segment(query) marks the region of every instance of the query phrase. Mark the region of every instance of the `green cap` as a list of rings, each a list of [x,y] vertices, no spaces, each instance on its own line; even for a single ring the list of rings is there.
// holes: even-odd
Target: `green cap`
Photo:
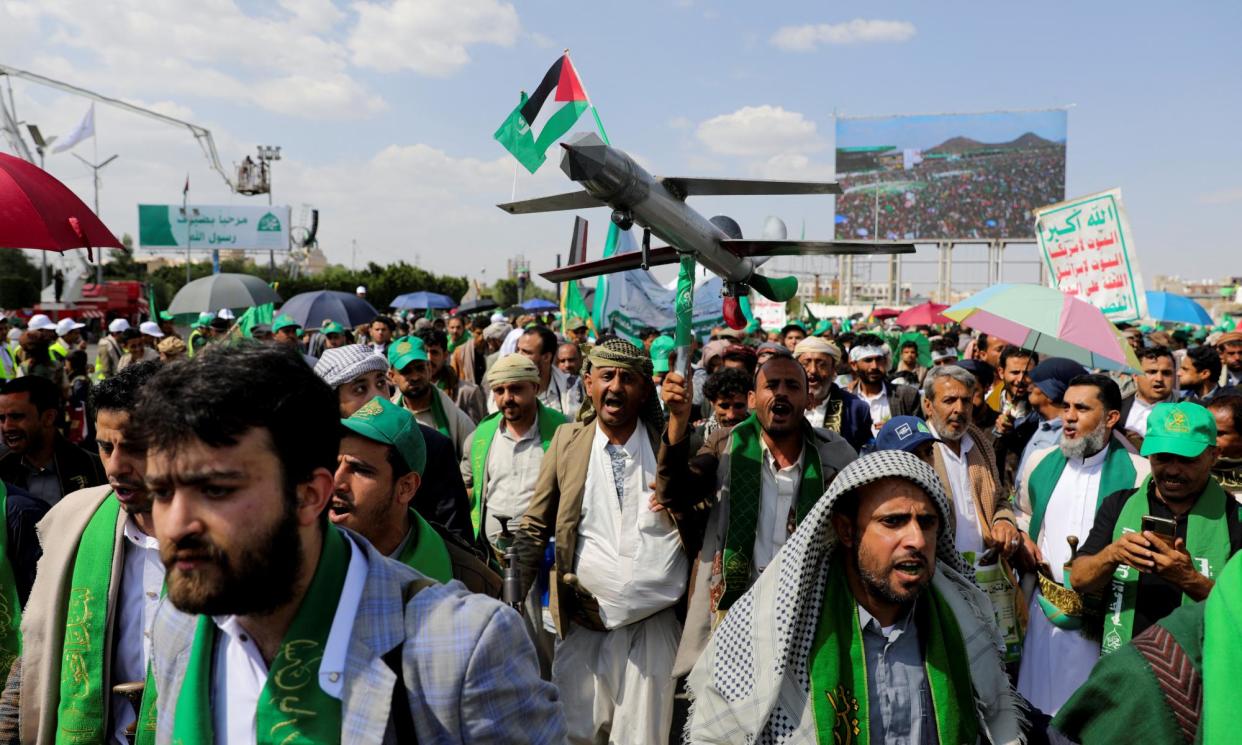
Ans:
[[[200,314],[193,324],[194,327],[209,327],[215,316],[213,313],[205,312]]]
[[[332,321],[326,321],[320,329],[320,333],[324,335],[333,334],[343,334],[346,330],[339,324]]]
[[[301,324],[297,322],[287,314],[281,314],[273,323],[271,329],[273,334],[287,328],[293,328],[297,329],[297,335],[301,335]]]
[[[1204,406],[1189,402],[1161,403],[1153,407],[1148,417],[1146,435],[1141,447],[1141,455],[1146,457],[1153,454],[1164,453],[1190,458],[1197,458],[1207,447],[1216,445],[1217,429],[1213,415]]]
[[[387,352],[388,361],[392,368],[398,371],[402,370],[413,361],[425,361],[429,359],[422,339],[414,336],[405,336],[390,343]]]
[[[377,396],[365,404],[348,418],[340,420],[344,426],[357,435],[395,448],[411,471],[422,475],[426,461],[426,446],[417,421],[412,413],[382,397]]]
[[[159,320],[164,321],[174,321],[175,319],[173,315],[169,311],[165,310],[159,312],[158,316]]]
[[[662,334],[653,340],[650,349],[650,354],[652,361],[654,372],[668,372],[670,368],[669,363],[669,356],[675,346],[675,342],[672,338]]]

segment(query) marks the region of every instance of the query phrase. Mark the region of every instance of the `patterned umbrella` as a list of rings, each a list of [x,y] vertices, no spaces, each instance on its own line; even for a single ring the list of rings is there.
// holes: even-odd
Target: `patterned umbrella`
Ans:
[[[1087,367],[1107,370],[1142,369],[1130,345],[1097,307],[1052,288],[1027,284],[999,284],[988,288],[944,310],[942,315],[965,325],[1042,354],[1073,359]]]

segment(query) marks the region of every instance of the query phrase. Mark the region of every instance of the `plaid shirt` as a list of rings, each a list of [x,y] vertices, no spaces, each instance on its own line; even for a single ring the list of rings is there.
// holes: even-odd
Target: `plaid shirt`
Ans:
[[[518,614],[498,601],[467,591],[461,583],[434,584],[409,595],[410,584],[424,577],[406,566],[379,554],[363,540],[367,552],[368,572],[349,644],[343,692],[341,744],[350,745],[396,744],[390,708],[396,676],[381,657],[388,651],[402,644],[403,676],[416,735],[421,742],[452,743],[562,743],[566,730],[557,691],[550,683],[541,680],[535,652]],[[163,602],[158,610],[153,632],[153,665],[159,691],[180,691],[198,618]],[[159,696],[157,743],[170,744],[176,694]]]

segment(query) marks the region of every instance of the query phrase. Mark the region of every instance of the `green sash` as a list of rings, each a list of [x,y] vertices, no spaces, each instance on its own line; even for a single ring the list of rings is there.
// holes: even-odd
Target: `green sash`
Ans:
[[[1210,478],[1207,486],[1188,515],[1186,547],[1198,571],[1209,579],[1215,579],[1230,557],[1231,549],[1225,510],[1233,502],[1215,480]],[[1133,630],[1133,619],[1138,590],[1139,571],[1122,563],[1115,571],[1108,593],[1108,604],[1104,622],[1101,649],[1104,655],[1119,649],[1131,639]],[[1148,513],[1148,490],[1151,479],[1149,475],[1138,488],[1128,497],[1117,522],[1112,537],[1115,543],[1124,533],[1141,531],[1142,517]],[[1196,602],[1183,594],[1182,606]]]
[[[315,745],[340,741],[342,720],[341,702],[325,693],[319,685],[318,671],[337,605],[345,582],[350,556],[345,537],[335,526],[329,525],[324,535],[323,549],[313,579],[270,667],[267,681],[258,700],[256,730],[258,742],[286,745]],[[179,745],[210,745],[215,741],[211,706],[211,677],[216,628],[210,616],[202,615],[199,619],[179,697],[175,705],[173,741]]]
[[[724,543],[722,562],[722,580],[725,587],[715,610],[725,610],[749,588],[754,544],[761,502],[762,466],[761,427],[752,413],[748,418],[735,426],[730,434],[729,517]],[[822,469],[812,430],[807,424],[803,431],[805,456],[799,494],[796,505],[796,523],[800,523],[824,492]]]
[[[1031,473],[1029,484],[1029,497],[1033,508],[1028,533],[1037,542],[1050,499],[1068,461],[1058,446],[1043,459]],[[1099,483],[1096,510],[1107,496],[1118,491],[1134,488],[1137,472],[1127,451],[1114,437],[1110,437]]]
[[[1237,672],[1242,669],[1242,646],[1239,642],[1238,630],[1242,627],[1242,561],[1232,559],[1220,574],[1216,584],[1206,601],[1204,612],[1203,645],[1203,705],[1200,726],[1201,741],[1205,743],[1223,743],[1233,741],[1237,736],[1237,679]]]
[[[867,668],[856,602],[848,586],[844,569],[836,560],[830,569],[816,633],[810,652],[812,702],[818,742],[822,744],[847,743],[866,745],[870,742]],[[924,668],[933,706],[938,741],[947,745],[976,742],[979,730],[968,658],[959,627],[950,609],[933,586],[928,588],[916,606],[915,618],[925,653]]]
[[[430,396],[430,408],[434,418],[436,429],[442,434],[452,439],[448,419],[441,398],[441,392],[432,385]]]
[[[473,435],[470,454],[472,477],[471,504],[471,518],[476,538],[482,529],[482,496],[486,474],[486,464],[491,445],[498,430],[502,414],[498,411],[486,417],[480,422]],[[537,401],[538,409],[536,419],[542,449],[546,453],[556,429],[567,421],[563,414]]]
[[[411,524],[411,535],[397,558],[400,562],[441,583],[447,583],[453,579],[451,558],[443,539],[428,522],[423,519],[414,509],[409,509]]]
[[[0,679],[6,679],[11,665],[21,655],[21,638],[20,633],[21,611],[14,573],[7,555],[7,490],[3,481],[0,481],[0,516],[4,521],[0,530]]]

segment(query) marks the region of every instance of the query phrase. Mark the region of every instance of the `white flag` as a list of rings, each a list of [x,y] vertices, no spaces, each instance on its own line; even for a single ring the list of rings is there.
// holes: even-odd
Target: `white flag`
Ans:
[[[78,126],[70,133],[64,136],[54,148],[52,152],[56,153],[63,152],[70,149],[77,144],[86,139],[94,136],[95,132],[94,115],[94,104],[92,103]]]

